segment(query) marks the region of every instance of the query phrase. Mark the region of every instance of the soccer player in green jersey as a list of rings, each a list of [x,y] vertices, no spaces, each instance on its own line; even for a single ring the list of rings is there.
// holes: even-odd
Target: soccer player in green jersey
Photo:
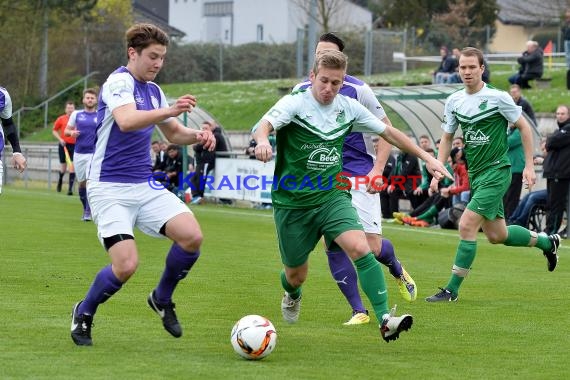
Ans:
[[[273,154],[268,135],[276,129],[277,151],[272,189],[272,200],[280,253],[284,268],[281,274],[281,282],[285,292],[281,305],[283,317],[289,323],[297,322],[300,313],[301,287],[307,276],[309,255],[323,235],[327,247],[334,247],[347,253],[355,264],[362,289],[369,299],[379,322],[381,335],[386,342],[399,338],[399,332],[408,330],[414,322],[411,315],[395,316],[395,307],[389,312],[386,286],[381,268],[370,248],[347,190],[342,189],[346,185],[340,175],[342,168],[342,150],[345,137],[350,132],[369,132],[378,134],[401,149],[412,153],[425,160],[429,170],[438,178],[451,175],[440,162],[414,144],[401,132],[381,121],[364,106],[354,99],[338,94],[346,72],[347,60],[344,54],[335,50],[325,50],[316,55],[314,65],[310,75],[311,86],[283,97],[263,116],[254,132],[256,158],[264,162],[270,161]]]
[[[557,234],[547,235],[542,233],[538,234],[518,225],[506,226],[502,199],[511,182],[510,162],[507,156],[507,130],[509,122],[519,129],[524,150],[525,164],[523,171],[523,181],[529,189],[535,184],[536,176],[534,171],[531,128],[522,115],[521,107],[517,106],[507,92],[498,90],[482,81],[484,66],[482,52],[475,48],[467,47],[462,50],[459,60],[459,73],[466,87],[449,96],[445,104],[443,130],[438,157],[441,162],[445,162],[449,156],[454,133],[461,126],[465,142],[465,151],[471,188],[471,199],[459,222],[459,232],[460,238],[450,280],[446,286],[433,296],[426,298],[427,302],[456,301],[461,284],[468,273],[476,255],[477,244],[476,240],[478,231],[481,227],[490,243],[509,246],[536,247],[542,251],[547,261],[547,269],[552,272],[557,264],[560,238]],[[431,185],[432,190],[436,190],[440,178],[433,178]]]

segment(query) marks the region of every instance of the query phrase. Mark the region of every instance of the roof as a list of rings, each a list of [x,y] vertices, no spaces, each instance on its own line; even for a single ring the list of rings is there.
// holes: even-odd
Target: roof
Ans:
[[[497,4],[499,8],[499,12],[497,16],[498,20],[504,24],[531,26],[555,26],[560,25],[561,16],[565,8],[561,6],[559,1],[545,0],[528,0],[524,1],[516,0],[497,0]]]
[[[133,10],[135,22],[144,23],[151,23],[158,26],[166,32],[170,37],[181,38],[185,36],[185,32],[170,25],[168,21],[158,15],[150,9],[146,7],[139,2],[135,1],[133,3]],[[165,4],[168,5],[168,2]]]
[[[387,107],[397,113],[407,126],[416,140],[419,140],[419,136],[426,135],[432,140],[432,144],[441,137],[445,101],[450,94],[462,88],[463,84],[450,84],[448,85],[432,85],[400,87],[381,87],[373,88],[374,93],[384,107]],[[525,113],[525,116],[530,125],[533,126],[535,149],[538,149],[540,140],[540,134],[536,127]]]

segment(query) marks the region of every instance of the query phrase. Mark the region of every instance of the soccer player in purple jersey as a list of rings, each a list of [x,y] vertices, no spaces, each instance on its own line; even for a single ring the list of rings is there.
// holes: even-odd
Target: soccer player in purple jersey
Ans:
[[[83,91],[83,98],[82,102],[85,107],[81,110],[77,110],[72,113],[65,130],[65,135],[75,137],[76,141],[74,155],[74,166],[77,182],[78,180],[78,191],[81,202],[83,206],[83,212],[82,221],[91,221],[91,212],[87,198],[86,184],[87,174],[87,170],[95,149],[96,130],[97,124],[97,91],[91,87]]]
[[[180,97],[169,107],[161,88],[153,82],[163,65],[169,42],[167,34],[153,24],[136,24],[129,28],[126,33],[128,63],[114,71],[103,85],[99,94],[95,150],[88,173],[87,184],[88,197],[94,221],[98,228],[98,237],[110,256],[111,264],[99,271],[85,297],[72,308],[71,336],[76,345],[92,345],[91,328],[97,308],[119,290],[122,286],[136,271],[138,264],[138,254],[133,231],[135,226],[148,235],[156,237],[168,237],[173,243],[166,257],[166,266],[158,284],[147,298],[148,306],[158,314],[165,329],[174,337],[181,337],[182,330],[176,315],[172,295],[179,281],[185,278],[199,256],[203,235],[195,217],[183,202],[163,187],[158,187],[152,176],[152,164],[149,152],[154,129],[157,125],[171,143],[188,144],[200,143],[210,150],[214,150],[216,143],[211,131],[187,129],[176,118],[185,112],[191,112],[196,104],[196,97],[187,94]]]
[[[395,254],[394,247],[390,240],[382,238],[380,198],[377,189],[383,185],[380,181],[374,187],[371,180],[376,176],[381,177],[384,167],[392,148],[390,144],[383,139],[379,139],[377,153],[375,152],[372,140],[372,135],[359,132],[354,132],[347,135],[343,147],[343,170],[351,179],[351,189],[352,203],[358,213],[361,222],[364,228],[368,243],[378,261],[388,267],[391,274],[397,281],[401,295],[408,301],[414,301],[417,296],[417,290],[415,282],[402,266]],[[327,246],[326,251],[331,273],[341,291],[353,309],[352,316],[344,325],[354,325],[368,323],[370,318],[359,294],[357,274],[351,260],[345,252],[336,250],[331,250]],[[356,99],[387,125],[392,125],[383,108],[368,85],[356,78],[346,74],[339,94]],[[345,45],[341,38],[332,33],[324,33],[319,39],[316,49],[316,54],[325,50],[334,50],[343,51]],[[370,181],[366,186],[355,181],[355,176],[368,176]],[[306,88],[311,85],[310,80],[296,85],[295,90]]]
[[[3,177],[3,170],[2,155],[4,148],[4,143],[5,137],[11,144],[13,153],[12,156],[12,164],[18,171],[23,172],[27,166],[26,160],[21,151],[17,130],[12,118],[12,105],[11,98],[6,88],[0,87],[0,168],[0,195],[2,191]]]

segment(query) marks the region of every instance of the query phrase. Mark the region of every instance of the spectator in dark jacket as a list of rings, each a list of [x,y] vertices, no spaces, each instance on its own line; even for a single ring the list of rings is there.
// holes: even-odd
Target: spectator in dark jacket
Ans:
[[[541,78],[543,74],[543,52],[537,41],[527,41],[527,50],[516,60],[520,65],[519,71],[508,79],[511,84],[518,84],[523,89],[531,88],[528,81],[535,79]]]
[[[455,73],[455,71],[458,65],[458,60],[454,55],[450,54],[448,49],[445,45],[440,48],[440,54],[442,58],[439,66],[433,74],[433,82],[436,84],[440,84],[447,83],[450,76]]]
[[[215,151],[211,152],[206,149],[200,144],[193,145],[195,161],[195,174],[191,177],[191,182],[193,186],[192,193],[192,203],[197,204],[201,203],[204,193],[204,183],[200,180],[209,174],[215,168],[216,152],[227,152],[228,150],[227,144],[220,127],[214,121],[204,121],[202,124],[202,130],[207,129],[212,132],[216,140],[216,146]]]
[[[558,232],[567,203],[568,192],[570,184],[570,112],[568,106],[564,105],[559,105],[556,111],[556,118],[559,129],[547,138],[545,146],[547,153],[543,163],[543,175],[547,180],[547,209],[546,228],[545,232],[554,234]]]
[[[510,88],[509,92],[514,101],[516,105],[520,106],[527,116],[531,119],[535,126],[537,126],[537,123],[533,109],[531,105],[526,98],[523,97],[520,86],[516,84],[512,84]]]

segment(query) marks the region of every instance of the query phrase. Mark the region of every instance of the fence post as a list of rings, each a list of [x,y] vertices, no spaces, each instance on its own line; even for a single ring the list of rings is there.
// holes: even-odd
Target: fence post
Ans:
[[[48,191],[51,191],[51,175],[52,169],[51,165],[52,157],[52,147],[48,148],[48,172],[47,176],[48,186]]]
[[[25,170],[24,173],[24,179],[25,189],[28,189],[28,181],[29,179],[28,170]],[[28,148],[24,148],[24,155],[25,157],[29,157],[29,150]]]

